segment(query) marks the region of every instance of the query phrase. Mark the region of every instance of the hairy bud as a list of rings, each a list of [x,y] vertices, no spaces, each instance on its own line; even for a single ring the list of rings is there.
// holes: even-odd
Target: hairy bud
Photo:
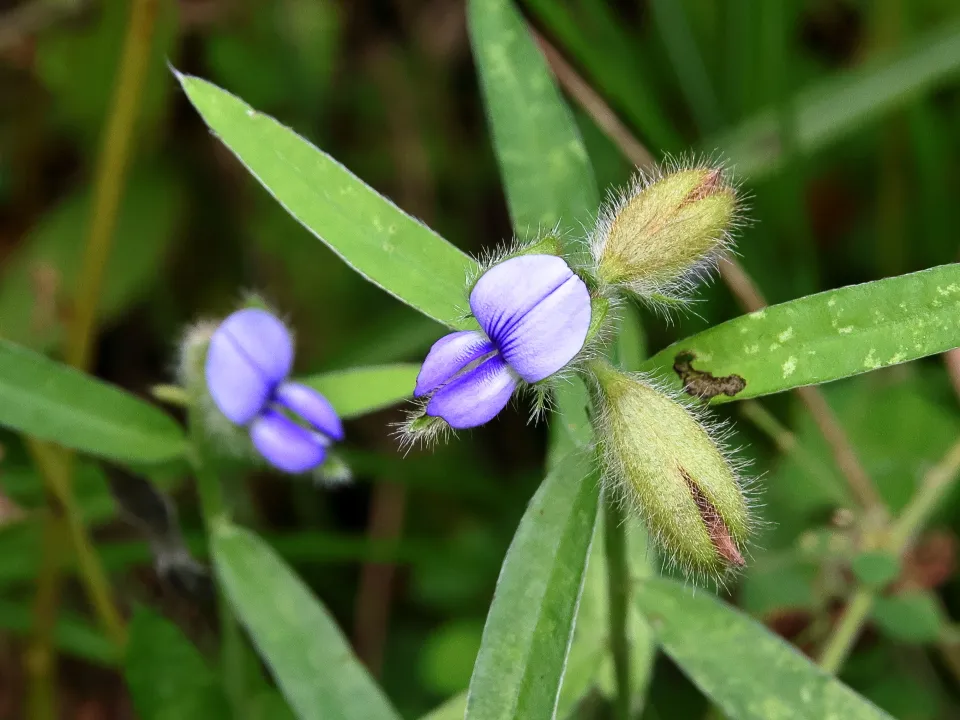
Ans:
[[[623,373],[601,360],[590,363],[595,375],[599,413],[597,427],[602,449],[607,481],[612,482],[622,498],[636,507],[668,556],[685,571],[698,576],[719,576],[732,568],[744,565],[743,551],[750,529],[749,509],[734,466],[723,454],[718,443],[690,410],[652,387],[637,376]]]
[[[602,210],[591,241],[593,255],[600,280],[608,285],[624,287],[651,301],[682,300],[700,277],[707,273],[730,243],[730,228],[736,222],[737,202],[735,190],[720,168],[692,167],[635,179],[630,188]]]

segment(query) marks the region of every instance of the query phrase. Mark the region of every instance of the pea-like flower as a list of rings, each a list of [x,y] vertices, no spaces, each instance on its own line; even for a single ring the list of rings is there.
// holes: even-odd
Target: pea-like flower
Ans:
[[[293,364],[294,350],[291,334],[281,321],[267,311],[256,308],[246,308],[233,313],[218,326],[210,338],[205,363],[205,379],[210,396],[222,414],[234,424],[247,427],[254,446],[270,464],[285,472],[300,473],[313,469],[324,462],[331,443],[344,439],[342,423],[330,403],[315,389],[287,380]]]
[[[470,295],[470,307],[482,330],[454,332],[442,338],[433,345],[419,373],[414,394],[418,397],[429,396],[425,409],[426,415],[441,418],[454,429],[466,429],[488,422],[504,408],[521,383],[538,383],[564,368],[583,348],[591,323],[591,300],[587,287],[562,258],[551,255],[530,254],[514,257],[494,266],[480,277]]]

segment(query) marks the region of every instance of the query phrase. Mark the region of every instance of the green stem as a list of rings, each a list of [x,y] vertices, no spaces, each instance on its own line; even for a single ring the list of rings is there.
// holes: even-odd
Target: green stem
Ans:
[[[891,529],[885,547],[898,556],[908,549],[916,535],[923,527],[949,489],[953,486],[960,471],[960,442],[956,442],[943,459],[927,473],[921,486]],[[820,656],[819,663],[828,672],[835,673],[842,667],[871,611],[875,598],[872,591],[860,587],[854,594],[834,632],[828,640]]]
[[[245,684],[246,665],[244,643],[240,627],[222,587],[217,584],[221,650],[221,671],[234,718],[241,720],[247,716]],[[229,512],[220,479],[215,471],[206,450],[206,440],[197,413],[191,413],[189,418],[192,443],[190,459],[194,471],[204,524],[208,538],[212,537],[217,525],[229,519]]]
[[[840,669],[849,655],[863,625],[868,618],[874,602],[874,594],[870,591],[862,588],[857,590],[845,610],[836,628],[822,651],[818,661],[823,669],[832,674],[836,674]]]
[[[33,609],[33,637],[26,654],[26,664],[29,681],[29,716],[35,720],[55,720],[59,714],[56,687],[57,672],[53,651],[57,604],[61,581],[60,560],[66,544],[62,531],[63,527],[61,519],[48,510],[44,515],[40,566],[37,585],[38,590]]]
[[[614,705],[614,719],[619,720],[629,720],[631,712],[630,652],[627,628],[627,613],[630,592],[629,571],[627,562],[625,517],[622,506],[614,496],[604,494],[605,552],[607,563],[611,654],[613,659],[617,690]]]

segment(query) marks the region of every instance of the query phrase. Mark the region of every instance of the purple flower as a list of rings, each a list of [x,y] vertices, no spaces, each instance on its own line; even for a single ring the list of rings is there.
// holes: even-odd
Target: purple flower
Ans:
[[[521,381],[535,383],[552,375],[568,364],[583,347],[591,322],[591,300],[585,284],[560,257],[549,255],[521,255],[500,263],[481,276],[470,295],[470,307],[483,332],[469,331],[455,332],[442,338],[433,345],[418,376],[415,397],[431,395],[426,406],[426,415],[443,418],[454,429],[464,429],[487,423],[504,408]]]
[[[206,358],[205,373],[208,390],[216,406],[231,422],[248,427],[254,446],[269,463],[286,472],[299,473],[315,468],[323,462],[332,443],[344,438],[340,419],[328,401],[314,389],[287,380],[293,361],[293,340],[287,328],[275,317],[265,310],[249,308],[235,312],[225,319],[212,334]]]

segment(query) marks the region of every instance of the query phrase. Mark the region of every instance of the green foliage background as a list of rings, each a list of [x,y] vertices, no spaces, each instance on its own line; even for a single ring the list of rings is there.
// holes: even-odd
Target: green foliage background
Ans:
[[[485,118],[463,3],[311,0],[169,1],[162,4],[104,295],[96,375],[140,395],[170,377],[183,327],[197,319],[226,315],[246,288],[262,292],[297,328],[298,373],[336,382],[328,373],[353,366],[417,362],[445,329],[361,279],[285,212],[206,129],[165,63],[209,80],[292,128],[466,253],[480,256],[521,229],[557,221],[519,209],[524,168],[508,170],[508,204]],[[727,159],[743,180],[750,208],[737,245],[743,263],[771,303],[958,261],[960,10],[947,0],[777,0],[770,2],[527,0],[520,8],[656,157],[693,151]],[[528,425],[522,407],[432,453],[400,454],[389,428],[401,415],[392,408],[348,422],[347,455],[358,481],[333,492],[264,473],[238,474],[242,523],[255,528],[325,603],[402,717],[417,718],[468,686],[499,569],[528,502],[543,479],[546,428]],[[0,13],[0,102],[0,337],[44,352],[59,343],[76,297],[93,170],[127,16],[127,2],[34,2],[40,22],[22,25]],[[801,648],[812,651],[828,632],[855,573],[870,576],[842,510],[851,506],[824,441],[793,395],[779,394],[761,402],[791,432],[797,449],[785,455],[752,413],[733,403],[715,412],[738,421],[734,443],[758,476],[764,527],[744,578],[726,589],[730,600]],[[960,586],[955,560],[960,498],[950,495],[884,597],[841,678],[896,717],[921,720],[956,717],[960,711],[956,657]],[[960,428],[957,397],[941,358],[931,358],[831,384],[825,393],[891,511],[902,510],[925,472],[956,442]],[[150,605],[206,651],[215,635],[210,609],[158,578],[142,533],[119,517],[102,469],[82,460],[76,482],[78,499],[124,607]],[[0,489],[6,500],[0,526],[0,625],[11,639],[3,672],[17,678],[31,618],[44,491],[18,437],[1,431]],[[125,717],[117,663],[72,579],[56,633],[67,713],[92,702],[108,717]],[[642,718],[700,718],[713,711],[673,663],[699,638],[669,637],[653,668]],[[701,303],[669,323],[640,309],[650,353],[742,313],[723,283],[715,283],[700,293]],[[625,184],[632,168],[584,110],[571,102],[601,193]],[[195,494],[184,467],[152,473],[177,501],[187,543],[199,557],[206,553]],[[136,614],[193,684],[206,686],[205,661],[142,610]],[[396,566],[387,604],[370,610],[370,562]],[[579,717],[607,717],[611,680],[603,676],[578,709]],[[129,692],[139,706],[173,699],[129,668]],[[672,585],[657,580],[639,600],[681,613],[685,599],[669,600]],[[536,143],[557,118],[533,116],[521,143]],[[11,680],[8,717],[22,717],[24,696]],[[563,200],[578,207],[594,194],[587,180]],[[534,88],[520,83],[510,104],[521,114]],[[447,324],[441,286],[426,314]],[[386,513],[397,533],[385,539],[370,530]],[[274,695],[263,688],[262,717],[279,717]],[[128,664],[151,652],[149,643],[131,649]],[[6,366],[11,353],[0,348],[0,394]],[[364,235],[347,217],[337,231]],[[581,666],[591,673],[602,660],[588,657]],[[469,264],[455,252],[444,260]]]

